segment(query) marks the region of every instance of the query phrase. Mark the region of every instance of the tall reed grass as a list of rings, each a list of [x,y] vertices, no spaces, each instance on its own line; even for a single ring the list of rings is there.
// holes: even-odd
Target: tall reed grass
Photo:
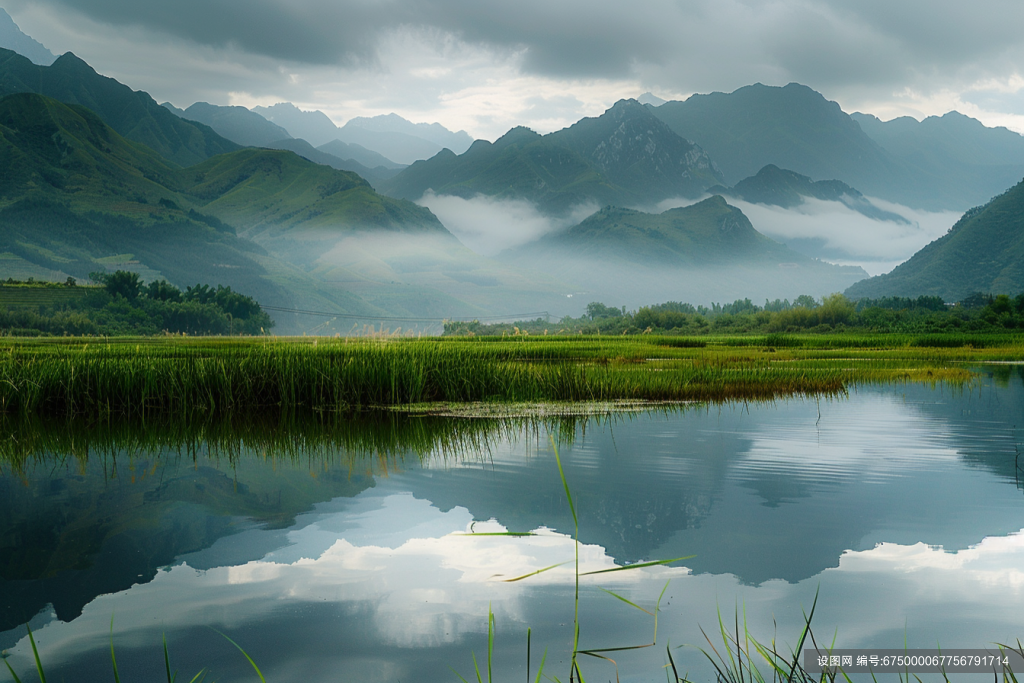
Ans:
[[[752,338],[746,346],[733,345],[730,339],[701,348],[659,344],[655,338],[609,339],[605,337],[570,341],[446,340],[356,341],[177,340],[155,341],[12,343],[0,344],[0,412],[11,416],[48,415],[57,416],[214,417],[346,411],[434,402],[476,402],[594,401],[624,399],[667,401],[720,401],[732,399],[763,399],[796,394],[841,394],[851,382],[923,380],[963,382],[971,375],[957,362],[1022,357],[1024,345],[989,349],[903,346],[885,349],[853,347],[840,350],[767,346]]]

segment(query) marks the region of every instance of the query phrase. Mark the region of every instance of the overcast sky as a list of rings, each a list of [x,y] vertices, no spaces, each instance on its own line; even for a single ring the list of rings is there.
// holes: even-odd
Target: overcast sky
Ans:
[[[781,86],[793,80],[810,86],[850,111],[865,111],[887,119],[902,115],[921,117],[955,109],[985,122],[1024,132],[1024,2],[1017,0],[643,0],[631,3],[606,0],[173,0],[7,0],[5,7],[22,29],[57,54],[72,51],[103,73],[183,108],[196,101],[251,106],[289,100],[306,109],[322,109],[340,125],[353,116],[395,112],[413,121],[435,122],[491,140],[519,123],[544,133],[600,113],[618,99],[650,91],[665,99],[681,99],[695,92],[728,91],[755,82]]]

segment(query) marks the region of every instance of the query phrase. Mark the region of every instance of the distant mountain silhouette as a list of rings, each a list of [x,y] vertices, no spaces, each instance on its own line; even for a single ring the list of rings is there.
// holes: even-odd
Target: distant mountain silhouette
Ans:
[[[589,203],[625,205],[652,203],[671,197],[698,196],[705,188],[721,181],[721,175],[704,150],[679,136],[635,100],[622,100],[599,117],[584,119],[566,129],[543,136],[525,128],[514,128],[492,144],[478,139],[462,156],[445,150],[428,160],[415,163],[383,186],[389,195],[417,200],[427,191],[467,197],[479,194],[496,197],[530,199],[546,212],[562,213],[577,205]]]
[[[61,56],[51,66],[38,66],[15,52],[0,49],[0,96],[16,93],[38,93],[65,103],[82,105],[93,111],[108,125],[127,139],[144,144],[175,164],[188,166],[214,155],[238,149],[238,145],[224,138],[205,125],[184,120],[159,105],[145,92],[135,91],[113,79],[99,75],[88,64],[69,52]]]
[[[0,8],[0,48],[11,50],[26,57],[34,63],[39,65],[48,66],[56,60],[56,56],[39,42],[22,32],[10,16],[4,9]]]
[[[837,179],[859,189],[865,194],[917,208],[936,210],[959,210],[986,201],[1024,173],[1024,155],[1020,136],[1005,130],[987,128],[965,116],[951,115],[919,124],[900,119],[884,124],[870,116],[845,114],[839,106],[808,87],[793,83],[781,88],[755,84],[728,94],[695,95],[683,102],[675,101],[650,109],[678,133],[702,146],[721,168],[727,184],[734,184],[770,164],[819,180]]]
[[[418,136],[403,132],[370,130],[348,123],[338,130],[337,139],[348,144],[356,144],[375,151],[388,158],[398,163],[408,165],[420,160],[428,159],[445,149],[442,145]]]
[[[876,179],[896,180],[902,170],[839,106],[806,86],[792,83],[782,88],[757,84],[741,88],[730,94],[720,93],[692,96],[685,101],[674,101],[649,109],[680,135],[701,145],[715,160],[730,185],[755,174],[769,163],[817,179],[837,179],[868,191],[863,181],[871,180],[871,190],[877,185]]]
[[[196,102],[183,111],[167,102],[161,105],[182,118],[199,122],[208,126],[224,138],[243,146],[267,146],[271,143],[291,137],[288,131],[244,107],[238,106],[224,106],[214,105],[203,102]]]
[[[453,132],[438,123],[413,123],[395,113],[371,117],[356,117],[348,121],[342,130],[349,128],[359,128],[369,131],[381,133],[401,133],[418,137],[434,143],[443,148],[447,148],[458,154],[465,152],[475,140],[469,134],[464,131]]]
[[[160,105],[182,118],[199,122],[209,126],[220,135],[240,145],[292,151],[310,161],[337,169],[356,173],[373,184],[394,176],[402,167],[374,152],[355,145],[348,145],[336,140],[319,150],[301,138],[294,138],[284,128],[241,106],[222,106],[199,102],[182,111],[169,103]],[[341,157],[330,152],[328,148],[337,149],[343,153],[352,153],[369,161],[381,160],[372,167],[351,157]]]
[[[311,111],[302,110],[290,103],[279,103],[269,107],[256,106],[252,111],[287,130],[292,137],[304,139],[315,147],[319,146],[338,138],[338,128],[326,114],[317,110]]]
[[[1024,136],[1002,127],[988,128],[979,121],[956,112],[950,112],[940,117],[930,116],[919,122],[909,117],[900,117],[884,123],[874,116],[858,113],[850,115],[868,135],[892,156],[910,167],[925,180],[931,193],[957,199],[961,208],[985,203],[1024,176]]]
[[[381,166],[388,169],[400,170],[406,166],[399,164],[376,152],[354,143],[346,143],[337,139],[317,147],[320,150],[342,159],[348,159],[357,161],[367,167],[374,168]]]
[[[898,296],[902,297],[941,296],[948,302],[959,301],[976,292],[1015,295],[1024,291],[1024,180],[983,206],[968,211],[945,235],[924,247],[906,262],[896,267],[892,272],[865,280],[850,287],[845,293],[852,298]]]
[[[318,148],[337,140],[347,144],[355,144],[379,154],[395,164],[404,165],[432,157],[450,144],[457,148],[466,148],[472,141],[465,132],[453,133],[439,124],[414,124],[395,114],[368,118],[358,117],[339,128],[321,111],[304,111],[290,103],[280,103],[269,107],[256,107],[252,110],[286,129],[293,137],[305,139]],[[365,160],[359,162],[369,166]]]

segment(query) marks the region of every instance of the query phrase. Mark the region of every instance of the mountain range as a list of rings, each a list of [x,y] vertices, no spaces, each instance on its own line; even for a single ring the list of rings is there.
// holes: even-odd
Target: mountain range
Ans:
[[[708,187],[721,181],[721,175],[704,150],[677,135],[635,100],[621,100],[599,117],[583,119],[568,128],[542,136],[524,127],[514,128],[493,143],[478,140],[461,156],[445,150],[429,160],[415,163],[381,186],[384,192],[392,196],[418,201],[427,191],[469,198],[482,195],[504,199],[527,199],[548,213],[563,214],[580,205],[595,204],[635,205],[650,204],[672,197],[697,197]]]
[[[66,103],[84,106],[96,113],[105,123],[127,139],[146,145],[168,160],[180,165],[191,165],[214,155],[238,149],[238,145],[220,136],[207,126],[183,120],[161,106],[147,93],[133,90],[111,78],[99,75],[86,63],[71,53],[65,53],[49,66],[36,65],[20,54],[0,48],[0,97],[16,93],[38,93]]]
[[[956,198],[956,206],[949,202],[948,207],[962,210],[986,202],[1024,177],[1024,136],[1002,127],[988,128],[979,121],[956,112],[950,112],[940,117],[930,116],[919,122],[911,117],[900,117],[884,123],[872,115],[857,113],[851,114],[868,136],[894,157],[911,169],[911,173],[924,180],[928,198],[945,197]]]
[[[871,196],[913,207],[931,210],[962,210],[986,201],[1024,176],[1024,138],[1008,130],[988,128],[959,115],[914,125],[907,121],[876,125],[861,114],[855,118],[807,86],[792,83],[782,88],[756,84],[728,93],[714,93],[647,107],[679,134],[704,148],[722,171],[726,184],[732,185],[771,164],[819,180],[840,180]],[[914,131],[904,138],[901,130]],[[1002,146],[1004,154],[994,152]]]
[[[255,107],[253,111],[288,130],[293,137],[305,139],[317,148],[338,141],[351,145],[356,145],[376,152],[394,164],[407,165],[419,160],[430,158],[445,148],[461,153],[472,143],[472,138],[462,130],[455,134],[438,124],[415,124],[395,114],[384,115],[370,118],[360,117],[351,120],[340,128],[323,112],[302,110],[290,103],[279,103],[269,107]]]
[[[370,315],[403,310],[403,296],[392,296],[385,309],[350,291],[324,291],[317,277],[309,273],[307,260],[291,261],[287,252],[272,253],[259,245],[261,239],[288,243],[312,238],[334,242],[362,233],[414,235],[430,239],[443,250],[464,249],[426,208],[379,195],[358,175],[311,163],[290,152],[249,148],[218,155],[184,169],[148,148],[121,137],[90,110],[39,95],[24,93],[0,98],[0,162],[7,171],[0,182],[0,249],[2,268],[37,268],[59,277],[85,278],[95,270],[126,268],[140,272],[145,280],[165,278],[181,287],[198,282],[217,282],[251,294],[267,305],[294,307],[299,303]],[[417,310],[423,293],[414,293],[410,306]]]
[[[162,106],[182,119],[199,122],[208,126],[225,138],[242,146],[268,147],[279,141],[293,138],[287,130],[244,107],[238,106],[221,106],[199,101],[182,110],[165,101]]]
[[[48,66],[56,60],[56,56],[36,40],[21,31],[10,16],[4,9],[0,8],[0,48],[13,51],[26,57],[38,65]]]
[[[669,299],[708,303],[753,295],[784,298],[846,290],[852,297],[936,293],[953,298],[967,291],[1019,291],[1024,193],[1020,185],[966,215],[951,231],[889,275],[860,282],[865,272],[810,259],[763,236],[727,198],[791,209],[813,200],[837,201],[873,219],[900,221],[870,198],[898,198],[913,206],[948,208],[990,191],[1001,178],[1016,176],[981,202],[1024,176],[1024,137],[957,115],[885,122],[861,114],[849,115],[819,94],[798,84],[779,89],[760,85],[673,102],[622,100],[603,113],[547,135],[516,127],[497,140],[469,142],[469,135],[389,116],[353,119],[340,128],[324,115],[283,104],[256,110],[197,103],[182,111],[99,74],[70,52],[45,67],[7,49],[0,54],[0,274],[35,272],[51,277],[84,277],[93,270],[129,268],[149,280],[164,277],[181,287],[201,281],[228,284],[270,305],[375,317],[393,315],[449,317],[546,308],[554,314],[578,314],[581,297],[634,306]],[[549,216],[568,216],[573,208],[604,206],[592,216],[486,260],[465,248],[429,210],[413,203],[429,191],[467,199],[526,200]],[[432,145],[432,156],[405,167],[396,159],[354,141],[358,138]],[[718,195],[681,209],[650,210],[662,201]],[[306,329],[309,324],[284,312],[279,331]]]
[[[199,102],[183,110],[168,103],[161,105],[181,118],[206,125],[225,138],[240,145],[292,151],[308,160],[340,170],[355,172],[372,184],[395,175],[403,166],[394,163],[377,153],[357,145],[349,145],[338,140],[316,148],[304,139],[292,137],[288,131],[247,108],[239,106],[222,106]]]

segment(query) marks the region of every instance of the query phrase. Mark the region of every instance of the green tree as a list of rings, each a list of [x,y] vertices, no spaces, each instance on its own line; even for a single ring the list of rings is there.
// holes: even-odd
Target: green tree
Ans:
[[[621,317],[624,313],[619,309],[607,306],[599,302],[592,302],[587,305],[587,316],[592,320],[596,320],[606,318],[610,318]]]
[[[161,301],[182,302],[182,293],[178,288],[164,280],[150,282],[145,288],[145,294],[149,299]]]
[[[112,297],[119,296],[130,302],[136,301],[143,288],[138,273],[127,271],[119,270],[111,274],[97,273],[90,273],[90,279],[101,283]]]
[[[799,296],[794,300],[793,305],[795,307],[802,307],[808,309],[812,309],[817,308],[818,304],[814,297],[809,295],[804,294]]]

